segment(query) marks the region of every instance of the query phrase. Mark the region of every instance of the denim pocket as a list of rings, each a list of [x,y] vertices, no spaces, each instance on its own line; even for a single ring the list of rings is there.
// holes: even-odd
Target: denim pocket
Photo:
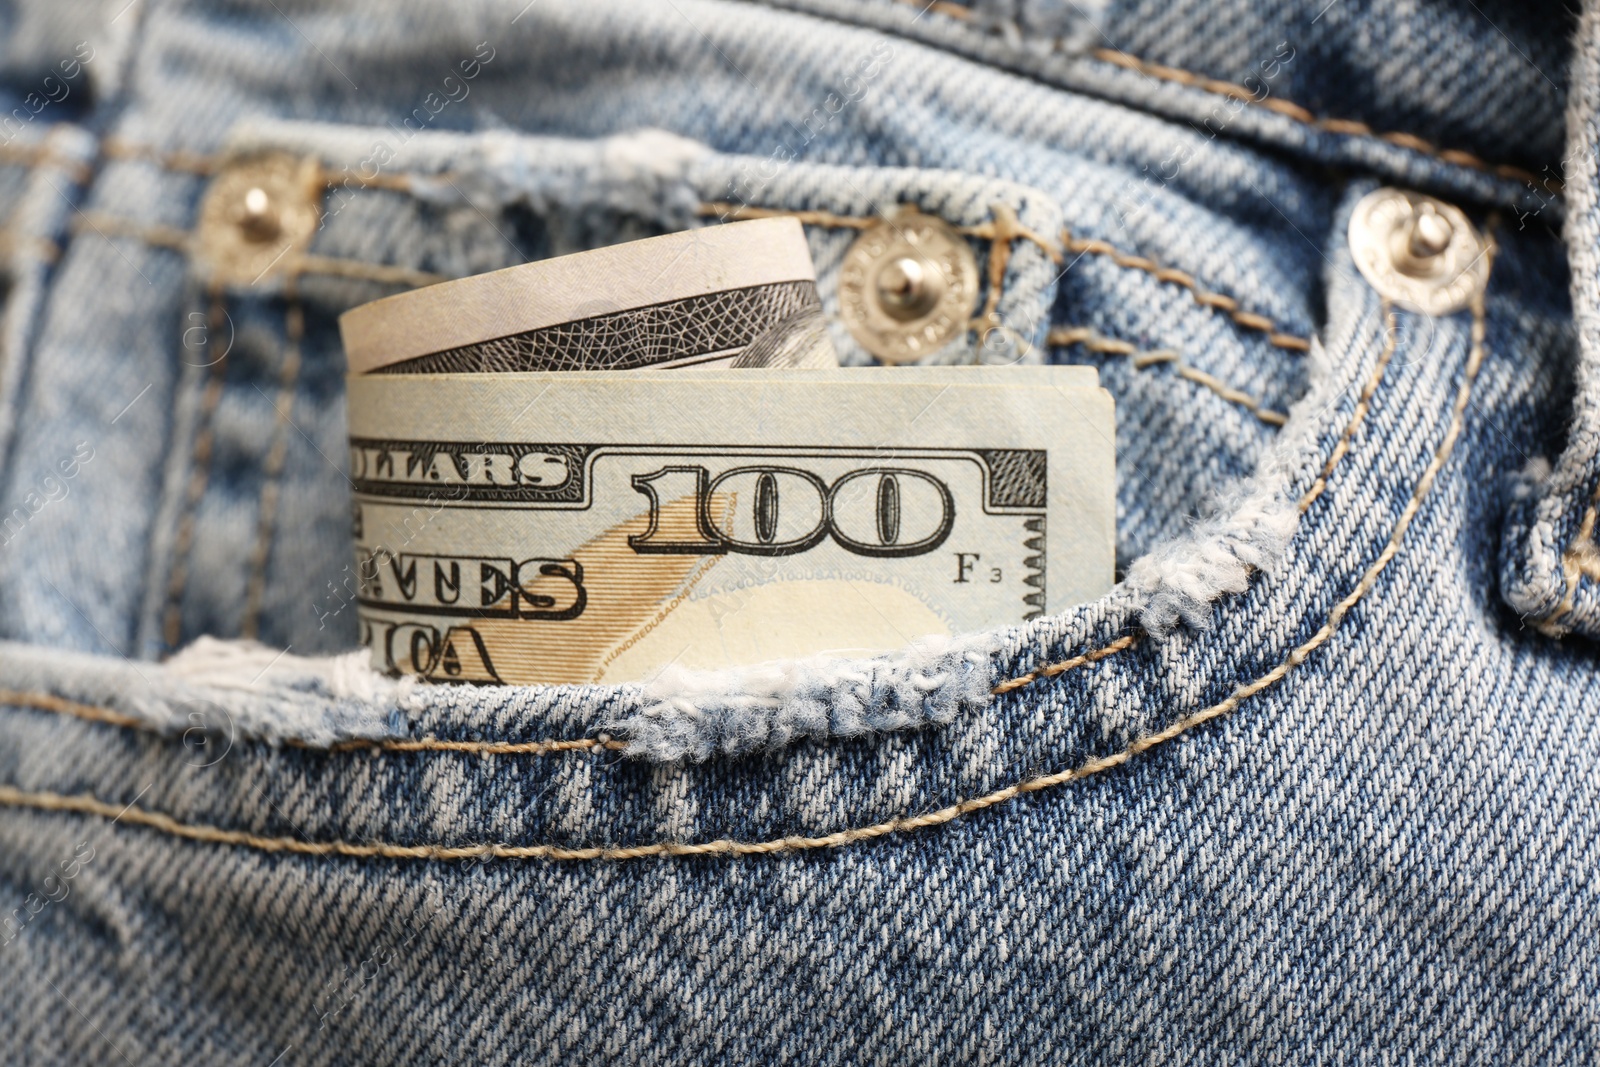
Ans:
[[[119,262],[149,275],[151,292],[87,323],[59,322],[37,361],[29,454],[37,460],[100,406],[133,436],[91,470],[120,494],[51,520],[71,538],[61,550],[40,539],[0,564],[20,603],[10,635],[127,656],[116,665],[59,655],[32,673],[13,655],[19,705],[57,716],[34,740],[116,724],[129,759],[154,763],[195,700],[222,708],[246,757],[222,763],[225,788],[151,794],[150,803],[188,826],[281,849],[296,825],[327,855],[370,840],[412,856],[510,841],[513,855],[760,851],[852,841],[944,821],[1109,768],[1263,693],[1288,701],[1288,679],[1370,594],[1461,432],[1460,381],[1483,362],[1483,330],[1498,351],[1519,340],[1513,318],[1458,317],[1440,325],[1438,354],[1403,367],[1391,346],[1403,325],[1352,273],[1341,230],[1354,194],[1318,173],[1164,120],[919,53],[915,69],[1003,93],[1037,128],[1025,138],[981,110],[954,113],[939,166],[837,165],[718,151],[678,134],[649,130],[596,139],[277,122],[239,126],[225,151],[200,157],[119,143],[85,216],[106,243],[82,247],[57,287],[65,302]],[[907,205],[941,220],[972,245],[982,281],[971,331],[943,359],[1092,361],[1118,401],[1119,552],[1128,580],[1104,599],[1030,625],[912,647],[871,660],[783,664],[627,686],[487,689],[418,686],[372,675],[358,658],[299,658],[355,645],[338,313],[399,288],[659,232],[763,213],[793,214],[805,224],[827,309],[837,316],[839,263],[865,227]],[[315,201],[315,225],[258,263],[229,228],[251,227],[251,169],[270,164],[282,188]],[[291,783],[292,819],[233,799],[255,772]],[[156,668],[139,663],[206,635],[258,637],[274,650],[203,645]],[[870,36],[826,24],[828,41],[870,53]],[[93,786],[91,772],[52,764],[61,785]],[[867,360],[847,330],[835,329],[846,362]],[[125,580],[129,555],[150,561],[141,582]],[[1426,513],[1447,529],[1457,512]]]
[[[682,137],[650,130],[600,140],[567,140],[496,133],[471,135],[316,124],[269,124],[240,128],[227,151],[204,159],[119,147],[86,220],[158,286],[117,321],[134,345],[118,376],[144,379],[112,390],[88,360],[43,363],[33,389],[60,398],[114,393],[124,405],[148,385],[171,402],[133,407],[123,419],[144,443],[100,462],[120,484],[155,490],[116,504],[119,537],[151,536],[147,547],[127,549],[150,560],[138,604],[114,576],[127,562],[84,549],[69,573],[38,574],[21,552],[0,564],[6,580],[88,606],[81,615],[53,613],[57,642],[129,654],[160,655],[202,634],[251,637],[306,652],[347,648],[356,640],[343,417],[343,361],[335,321],[344,309],[407,287],[642,236],[762,214],[792,214],[806,224],[825,302],[836,309],[839,263],[854,240],[885,213],[911,207],[938,218],[966,239],[979,259],[981,283],[969,331],[934,360],[966,359],[973,344],[1006,361],[1040,361],[1060,251],[1061,216],[1050,199],[1022,185],[981,176],[914,169],[835,167],[720,154]],[[269,189],[279,228],[253,245],[237,231],[250,226],[244,198],[256,185]],[[51,422],[34,415],[31,443],[68,439],[72,415]],[[836,342],[847,364],[870,361],[846,329],[834,322]],[[129,619],[138,619],[131,641],[120,637]],[[151,469],[148,458],[165,453],[165,469]]]
[[[139,767],[163,757],[145,731],[209,740],[221,720],[233,755],[215,775],[285,774],[296,783],[290,819],[318,840],[380,840],[408,850],[475,838],[490,812],[440,806],[429,815],[363,808],[350,788],[400,796],[417,775],[468,776],[483,798],[521,789],[529,758],[547,776],[540,803],[494,833],[529,850],[655,847],[664,833],[681,842],[821,832],[997,789],[1049,747],[1085,741],[1071,721],[1034,736],[1013,721],[1076,648],[1089,664],[1128,646],[1129,591],[1039,625],[915,646],[872,661],[791,664],[635,686],[497,690],[419,686],[376,678],[356,659],[301,660],[356,644],[343,453],[343,364],[335,323],[342,310],[403,287],[679,228],[762,214],[792,214],[805,224],[826,308],[837,317],[840,262],[865,229],[908,205],[940,220],[972,245],[981,281],[967,337],[935,358],[1007,362],[1091,360],[1128,403],[1118,442],[1125,473],[1123,559],[1172,534],[1269,452],[1303,383],[1318,286],[1306,258],[1279,255],[1209,207],[1161,188],[1129,204],[1118,166],[1080,158],[1052,178],[1076,196],[962,170],[812,164],[722,153],[655,130],[596,140],[415,132],[325,124],[267,123],[236,129],[226,152],[197,160],[121,146],[89,218],[168,294],[121,317],[122,330],[149,331],[130,354],[141,359],[159,336],[180,353],[167,407],[132,408],[126,419],[172,414],[165,469],[131,477],[158,490],[114,518],[121,531],[154,528],[136,648],[150,655],[207,635],[260,637],[284,655],[203,644],[158,668],[57,658],[33,672],[12,659],[21,706],[53,714],[34,739],[110,723]],[[258,263],[241,254],[230,227],[247,226],[250,180],[313,192],[318,224]],[[146,798],[184,824],[273,838],[284,826],[270,810],[242,824],[228,800],[236,786]],[[44,762],[13,770],[35,786],[93,793],[93,776]],[[116,560],[82,552],[63,595],[112,586]],[[129,651],[97,614],[130,610],[113,599],[92,604],[82,645]],[[95,390],[92,367],[50,364],[44,371],[65,396]],[[853,782],[847,802],[824,804],[806,783],[819,775]],[[17,557],[6,579],[24,587],[68,578],[30,572]],[[847,364],[869,357],[837,323],[834,337]],[[1315,193],[1297,208],[1313,221],[1328,209]],[[932,743],[939,753],[920,769],[909,751]],[[840,743],[836,751],[795,748],[806,737]],[[942,742],[915,734],[931,724],[954,728]],[[1203,247],[1184,237],[1200,226],[1212,235]],[[692,769],[680,761],[745,756]],[[116,455],[121,474],[139,457]],[[618,762],[619,747],[645,760]],[[724,803],[749,792],[751,807]]]

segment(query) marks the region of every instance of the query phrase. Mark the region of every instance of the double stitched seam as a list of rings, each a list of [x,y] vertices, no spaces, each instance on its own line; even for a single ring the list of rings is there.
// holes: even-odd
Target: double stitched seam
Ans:
[[[983,310],[968,326],[980,329],[999,326],[998,306],[1004,291],[1005,272],[1009,264],[1014,240],[1027,240],[1037,245],[1053,263],[1060,264],[1064,258],[1061,248],[1020,223],[1015,212],[1008,204],[998,203],[991,206],[992,221],[983,224],[962,226],[948,223],[960,235],[990,241],[990,251],[987,264],[988,289]],[[708,202],[700,205],[698,212],[702,217],[714,217],[722,221],[740,221],[765,218],[788,217],[813,227],[865,230],[882,225],[893,225],[893,219],[879,216],[848,216],[826,211],[777,209],[722,202]]]
[[[240,627],[242,636],[253,639],[258,636],[260,615],[264,598],[266,570],[275,528],[275,518],[281,490],[281,475],[285,465],[295,392],[302,363],[302,346],[304,335],[304,313],[296,281],[291,275],[285,286],[285,343],[279,378],[272,446],[264,465],[264,480],[258,507],[258,528],[254,547],[250,558],[246,592],[246,605]]]
[[[202,154],[181,150],[160,149],[152,145],[132,142],[113,136],[102,141],[102,152],[107,159],[123,162],[148,162],[168,170],[208,177],[216,172],[225,157],[224,153]]]
[[[0,144],[0,165],[23,165],[31,169],[52,168],[64,172],[69,181],[82,188],[93,177],[93,168],[89,163],[59,155],[48,137],[43,143],[26,146]],[[8,223],[0,228],[0,258],[9,259],[21,255],[46,265],[54,264],[60,258],[61,246],[51,238],[20,232],[17,227],[21,209],[20,203]]]
[[[1149,258],[1127,253],[1100,239],[1074,239],[1069,231],[1063,230],[1060,245],[1021,224],[1011,206],[997,203],[991,207],[992,221],[977,225],[951,227],[962,235],[994,242],[989,261],[989,289],[985,307],[973,324],[980,327],[995,324],[1011,242],[1019,238],[1036,244],[1055,264],[1063,264],[1066,253],[1106,256],[1119,266],[1148,273],[1160,281],[1179,285],[1188,290],[1199,305],[1224,311],[1239,327],[1266,333],[1268,342],[1276,347],[1301,352],[1310,350],[1310,340],[1283,331],[1268,317],[1241,309],[1236,298],[1202,288],[1191,274],[1161,264]],[[867,230],[886,222],[881,216],[854,216],[819,210],[798,210],[773,208],[710,201],[699,206],[699,215],[734,221],[788,216],[808,226]]]
[[[132,806],[122,807],[91,796],[25,791],[0,785],[0,805],[94,815],[142,826],[185,839],[254,848],[262,851],[345,857],[444,860],[482,858],[569,860],[625,859],[666,856],[751,855],[844,846],[896,833],[949,823],[959,817],[1108,770],[1237,708],[1243,701],[1280,681],[1331,638],[1351,609],[1374,588],[1380,575],[1397,553],[1404,536],[1459,440],[1472,390],[1485,356],[1486,315],[1484,294],[1480,291],[1472,300],[1471,346],[1444,437],[1414,488],[1385,545],[1346,597],[1335,605],[1324,624],[1268,673],[1240,686],[1224,700],[1179,719],[1161,731],[1136,740],[1118,752],[1054,774],[1037,777],[932,812],[814,837],[792,836],[757,842],[722,840],[688,844],[665,842],[633,847],[568,848],[550,845],[515,846],[491,843],[457,846],[317,841],[260,835],[203,824],[184,823],[164,814]],[[1341,457],[1331,457],[1319,480],[1321,484]],[[1361,419],[1355,417],[1342,440],[1347,440]],[[1369,392],[1364,394],[1359,415],[1364,418]],[[1322,489],[1307,494],[1307,506]],[[1373,384],[1381,377],[1381,368],[1373,373]]]
[[[1293,351],[1309,351],[1309,339],[1281,331],[1269,317],[1241,309],[1237,300],[1232,297],[1202,288],[1191,274],[1164,266],[1149,258],[1124,252],[1104,240],[1074,238],[1068,230],[1062,232],[1062,245],[1067,252],[1108,257],[1119,266],[1148,273],[1160,281],[1179,285],[1188,290],[1195,301],[1203,306],[1223,311],[1238,325],[1246,329],[1266,333],[1268,342],[1274,346]]]
[[[1380,132],[1362,121],[1318,117],[1305,108],[1288,101],[1276,98],[1258,99],[1246,87],[1197,75],[1177,68],[1148,62],[1118,50],[1097,48],[1092,53],[1097,59],[1162,80],[1197,88],[1269,110],[1324,132],[1376,140],[1439,159],[1443,162],[1542,187],[1551,192],[1560,192],[1564,184],[1555,177],[1542,178],[1521,167],[1507,164],[1494,164],[1469,151],[1442,148],[1423,138],[1405,132]]]
[[[1303,515],[1324,491],[1332,474],[1349,450],[1350,442],[1367,415],[1373,395],[1379,386],[1394,355],[1398,334],[1394,308],[1385,300],[1381,305],[1384,324],[1384,344],[1371,374],[1363,385],[1350,419],[1313,483],[1296,505]],[[1098,649],[1048,665],[998,684],[990,691],[996,695],[1006,693],[1061,674],[1081,666],[1101,660],[1134,644],[1137,637],[1129,635],[1117,639]]]
[[[1600,482],[1590,498],[1572,542],[1562,556],[1564,591],[1562,599],[1552,613],[1534,624],[1549,636],[1563,636],[1568,630],[1561,623],[1575,608],[1578,589],[1584,576],[1600,582],[1600,549],[1595,540],[1597,513],[1600,509]]]
[[[83,161],[63,156],[48,142],[25,146],[0,145],[0,166],[21,166],[29,169],[50,168],[62,170],[75,184],[84,185],[92,175],[92,167]]]
[[[1134,269],[1188,289],[1197,303],[1224,311],[1240,327],[1267,333],[1269,342],[1275,346],[1296,351],[1309,350],[1309,340],[1281,331],[1268,317],[1241,309],[1236,298],[1202,288],[1190,274],[1123,251],[1100,239],[1076,239],[1065,231],[1059,244],[1020,223],[1008,205],[995,204],[993,221],[975,225],[951,227],[963,235],[994,242],[997,250],[1018,238],[1037,245],[1053,263],[1062,264],[1065,253],[1103,255],[1124,268]],[[332,275],[416,287],[447,280],[444,275],[414,269],[304,253],[287,255],[284,270],[289,275]],[[698,215],[729,221],[787,216],[814,227],[865,230],[885,223],[880,216],[853,216],[818,210],[788,210],[709,201],[699,206]],[[190,255],[194,238],[190,232],[167,226],[141,223],[121,217],[89,212],[73,222],[74,233],[89,228],[108,236],[126,236]],[[411,189],[408,175],[398,174],[355,184],[406,191]],[[1001,275],[1008,264],[1010,249],[1006,248],[998,265]],[[991,284],[990,303],[998,302],[999,289]],[[997,266],[990,262],[991,279]]]
[[[182,600],[188,576],[188,554],[194,538],[196,511],[208,483],[214,439],[214,416],[223,391],[225,359],[217,359],[210,365],[201,403],[200,422],[193,440],[189,475],[175,539],[163,614],[163,640],[168,648],[176,648],[182,636]],[[211,287],[207,329],[213,335],[220,335],[227,312],[221,288]]]
[[[151,145],[126,141],[113,137],[104,141],[104,153],[107,158],[119,161],[147,162],[165,169],[202,176],[211,176],[218,172],[229,159],[237,157],[232,153],[201,154],[182,150],[163,150]],[[356,174],[341,174],[337,181],[327,181],[324,186],[384,188],[410,192],[411,187],[407,174],[379,174],[371,176]]]
[[[1349,423],[1326,461],[1322,470],[1298,503],[1298,510],[1303,515],[1325,490],[1330,477],[1349,450],[1351,440],[1368,413],[1371,401],[1395,352],[1399,332],[1394,306],[1386,300],[1381,305],[1384,324],[1385,342],[1372,374],[1364,385]],[[1475,350],[1482,345],[1477,333],[1481,328],[1482,312],[1474,305],[1474,343]],[[1477,374],[1474,366],[1471,373]]]
[[[733,221],[785,217],[819,228],[841,228],[865,230],[893,223],[892,217],[845,215],[822,210],[784,209],[720,202],[705,202],[698,206],[697,213],[702,217],[713,217],[723,221]],[[996,213],[996,220],[976,225],[950,225],[953,230],[965,236],[1007,243],[1015,239],[1025,239],[1035,244],[1055,263],[1062,262],[1062,248],[1021,223],[1007,205],[997,204],[990,209]]]
[[[1468,151],[1442,148],[1416,135],[1400,132],[1379,132],[1365,122],[1344,119],[1320,118],[1304,107],[1276,97],[1260,99],[1245,86],[1201,75],[1179,68],[1144,60],[1117,49],[1098,47],[1087,52],[1095,59],[1161,81],[1182,85],[1267,110],[1323,132],[1375,140],[1436,158],[1443,162],[1543,187],[1552,192],[1560,192],[1563,186],[1557,177],[1541,178],[1524,168],[1506,164],[1493,164]],[[968,7],[939,0],[897,0],[901,3],[970,24],[976,21],[975,13]],[[1057,50],[1067,51],[1065,38],[1055,38],[1050,44]]]
[[[1184,362],[1180,353],[1172,349],[1141,350],[1129,342],[1108,338],[1089,327],[1063,327],[1050,330],[1046,340],[1052,346],[1079,345],[1094,353],[1127,356],[1136,370],[1162,364],[1171,365],[1178,376],[1207,388],[1223,399],[1243,407],[1263,423],[1276,427],[1286,425],[1288,415],[1265,407],[1261,399],[1229,385],[1212,375]]]
[[[362,261],[302,253],[289,253],[283,257],[283,274],[289,278],[310,275],[329,275],[418,287],[446,280],[445,276],[429,272]],[[194,233],[165,225],[140,223],[130,219],[88,211],[72,222],[73,233],[88,229],[107,237],[127,237],[192,256],[196,238]]]

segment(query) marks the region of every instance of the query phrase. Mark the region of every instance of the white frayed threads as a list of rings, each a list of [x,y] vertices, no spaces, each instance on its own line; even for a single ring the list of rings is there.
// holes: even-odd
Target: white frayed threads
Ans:
[[[629,738],[628,753],[658,761],[699,760],[781,746],[805,738],[845,737],[949,723],[961,712],[988,702],[994,639],[981,635],[964,639],[932,638],[917,642],[903,652],[869,661],[843,661],[822,657],[713,672],[670,669],[646,686],[638,712],[604,727]]]
[[[540,141],[531,147],[527,139],[499,132],[484,134],[470,150],[478,153],[478,168],[456,168],[437,175],[414,173],[409,176],[410,190],[419,199],[451,205],[465,202],[482,209],[523,202],[541,214],[572,212],[576,206],[601,205],[645,216],[661,218],[680,228],[688,225],[700,201],[687,182],[691,167],[711,152],[704,144],[661,130],[648,128],[591,142]]]
[[[1299,520],[1298,508],[1292,503],[1267,494],[1254,495],[1226,516],[1201,523],[1190,537],[1162,547],[1137,560],[1128,571],[1127,584],[1141,598],[1140,621],[1145,630],[1158,636],[1168,633],[1181,621],[1197,629],[1210,628],[1213,602],[1222,596],[1246,591],[1253,571],[1273,572],[1284,557]]]
[[[370,653],[365,650],[323,657],[300,656],[250,640],[224,640],[203,635],[173,656],[163,665],[170,674],[194,685],[236,690],[265,691],[283,688],[313,688],[335,699],[348,699],[373,703],[390,703],[405,696],[416,684],[414,678],[391,679],[370,667]]]

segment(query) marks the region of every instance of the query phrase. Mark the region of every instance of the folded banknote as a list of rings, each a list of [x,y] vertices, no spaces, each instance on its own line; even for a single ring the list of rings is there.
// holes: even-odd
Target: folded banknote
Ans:
[[[672,664],[704,669],[827,652],[856,653],[900,647],[918,638],[1014,624],[1094,597],[1111,588],[1114,564],[1114,420],[1112,402],[1090,367],[1023,367],[601,373],[365,374],[349,379],[349,410],[361,629],[375,666],[436,680],[510,684],[642,680]]]
[[[770,218],[696,229],[535,262],[417,289],[353,308],[339,318],[350,373],[458,373],[730,367],[837,367],[838,358],[828,337],[815,282],[815,272],[800,222],[790,218]]]

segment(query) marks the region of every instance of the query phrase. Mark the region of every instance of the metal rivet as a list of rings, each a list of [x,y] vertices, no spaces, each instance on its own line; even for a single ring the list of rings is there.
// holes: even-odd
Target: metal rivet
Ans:
[[[936,305],[944,290],[943,277],[934,265],[918,256],[902,256],[884,263],[877,272],[876,283],[878,297],[888,315],[900,321],[910,321],[924,316]]]
[[[305,251],[321,222],[320,203],[323,191],[322,171],[316,160],[272,153],[235,160],[217,173],[201,202],[197,226],[196,262],[214,282],[249,285],[291,269],[295,252]]]
[[[281,233],[276,207],[267,191],[258,186],[252,186],[245,193],[235,216],[238,225],[248,239],[257,242],[271,240]]]
[[[1448,248],[1454,228],[1432,203],[1424,203],[1413,217],[1408,245],[1409,255],[1418,258],[1437,257]]]
[[[1487,282],[1488,264],[1485,242],[1463,213],[1454,206],[1425,195],[1386,187],[1367,195],[1355,206],[1349,226],[1350,250],[1361,273],[1380,294],[1402,306],[1429,315],[1446,315],[1466,308]]]
[[[871,355],[886,363],[909,363],[930,355],[965,334],[977,299],[977,266],[968,242],[940,219],[909,209],[864,231],[847,252],[840,270],[840,315],[852,335]]]

